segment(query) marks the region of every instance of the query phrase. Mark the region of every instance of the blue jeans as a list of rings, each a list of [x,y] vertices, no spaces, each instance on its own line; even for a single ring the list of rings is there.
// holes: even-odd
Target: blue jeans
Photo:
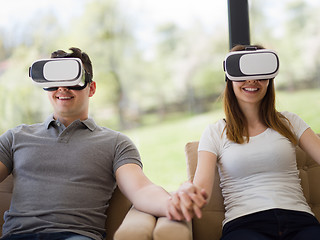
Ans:
[[[221,240],[320,240],[320,225],[317,219],[313,215],[303,212],[279,209],[273,209],[255,213],[240,217],[225,224],[223,231]]]
[[[74,233],[70,232],[60,232],[56,233],[46,233],[18,234],[11,235],[7,237],[3,238],[0,239],[3,240],[92,240],[92,238]]]

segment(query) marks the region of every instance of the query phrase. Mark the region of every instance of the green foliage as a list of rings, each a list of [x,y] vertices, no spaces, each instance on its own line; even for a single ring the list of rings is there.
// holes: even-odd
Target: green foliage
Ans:
[[[44,98],[43,91],[33,85],[31,81],[28,78],[28,70],[29,66],[28,63],[34,61],[34,52],[22,46],[15,50],[15,53],[7,63],[11,71],[4,72],[0,77],[0,113],[1,117],[0,126],[0,132],[3,133],[4,131],[17,125],[23,123],[29,124],[42,121],[44,114],[48,114],[45,108],[49,108],[49,105],[45,106],[43,104],[47,103]],[[26,58],[30,61],[25,61]]]
[[[320,5],[304,0],[293,0],[280,4],[280,1],[271,1],[255,0],[250,3],[251,42],[261,44],[267,48],[274,49],[278,54],[280,58],[280,72],[277,78],[277,83],[279,88],[290,90],[297,90],[303,88],[319,87],[319,71],[320,67],[318,57],[320,46],[320,30],[317,26],[320,22],[319,13]]]
[[[284,110],[296,113],[312,128],[315,133],[320,133],[320,123],[319,119],[320,113],[320,89],[311,89],[307,90],[302,90],[295,92],[296,91],[290,92],[279,92],[277,102],[278,110],[284,111]]]
[[[139,21],[140,14],[127,11],[123,2],[114,0],[91,0],[86,2],[83,13],[73,19],[70,23],[63,25],[52,10],[41,12],[24,24],[24,28],[20,31],[24,38],[13,37],[7,42],[8,36],[3,35],[0,46],[0,57],[6,63],[0,74],[1,93],[7,95],[0,108],[4,116],[0,128],[5,128],[24,120],[37,121],[49,111],[44,105],[46,97],[41,91],[37,92],[41,101],[36,101],[23,91],[35,92],[31,85],[26,87],[21,85],[21,80],[30,81],[26,76],[28,67],[35,59],[49,57],[51,52],[60,49],[66,50],[73,46],[79,47],[88,53],[93,63],[95,80],[98,87],[96,94],[92,99],[91,114],[97,121],[117,129],[124,129],[136,127],[148,122],[151,116],[159,121],[169,118],[172,113],[183,111],[190,113],[201,113],[209,108],[213,99],[217,97],[224,87],[222,62],[228,50],[228,34],[227,23],[214,26],[209,30],[197,21],[187,27],[182,27],[170,21],[155,27],[153,32],[154,42],[152,47],[146,39],[137,39],[137,32],[143,22]],[[269,1],[256,0],[250,2],[251,43],[260,43],[277,51],[280,57],[280,73],[277,79],[277,86],[282,89],[297,89],[320,86],[320,61],[318,57],[320,46],[320,30],[315,23],[320,21],[318,14],[319,4],[312,6],[304,0],[292,0],[282,4],[277,3],[277,7],[283,6],[281,27],[276,20],[274,5]],[[6,86],[8,77],[13,87]],[[8,95],[15,95],[17,90],[19,98]],[[14,121],[10,111],[15,112]],[[14,29],[9,33],[14,36]]]

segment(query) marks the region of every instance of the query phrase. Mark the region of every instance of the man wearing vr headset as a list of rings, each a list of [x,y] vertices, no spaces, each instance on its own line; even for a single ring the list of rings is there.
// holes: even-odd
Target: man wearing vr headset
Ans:
[[[96,84],[92,79],[93,75],[91,62],[87,54],[76,48],[71,48],[72,53],[67,53],[61,50],[52,53],[52,59],[48,59],[36,61],[30,69],[30,75],[34,82],[46,90],[54,111],[44,123],[29,126],[22,125],[8,131],[0,137],[0,182],[12,173],[14,178],[14,187],[10,209],[4,214],[5,222],[3,226],[3,239],[45,239],[100,240],[104,238],[105,232],[105,212],[113,191],[117,184],[122,192],[128,197],[137,209],[159,216],[167,215],[174,219],[182,219],[180,215],[173,207],[167,210],[169,195],[164,189],[153,184],[142,172],[142,165],[138,151],[130,139],[121,133],[96,125],[93,119],[88,117],[89,99],[95,94]]]
[[[187,182],[182,184],[172,200],[181,211],[189,214],[189,219],[194,215],[194,205],[203,208],[205,201],[203,191],[210,197],[213,184],[216,165],[218,166],[223,197],[226,211],[223,223],[223,231],[222,240],[272,240],[276,239],[313,240],[320,239],[320,226],[305,199],[301,187],[296,162],[295,146],[298,145],[315,160],[320,164],[320,139],[302,119],[295,114],[287,112],[278,112],[275,108],[275,97],[274,78],[277,74],[279,66],[279,61],[276,53],[258,46],[246,46],[238,45],[233,48],[224,61],[224,69],[226,76],[226,85],[224,93],[224,104],[225,118],[207,127],[201,137],[198,150],[198,163],[193,182]]]

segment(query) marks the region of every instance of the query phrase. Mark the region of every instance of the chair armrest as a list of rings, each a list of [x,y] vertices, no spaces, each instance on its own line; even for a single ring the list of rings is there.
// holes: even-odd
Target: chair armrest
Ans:
[[[122,223],[118,229],[115,233],[114,238],[114,240],[152,240],[153,238],[153,233],[156,223],[156,217],[146,213],[136,210],[134,207],[129,210]]]
[[[192,227],[191,223],[174,221],[169,220],[165,217],[157,218],[147,213],[142,212],[138,210],[133,207],[129,211],[125,217],[122,223],[114,235],[114,240],[173,240],[192,240]]]
[[[192,226],[191,222],[184,222],[172,221],[165,217],[162,217],[158,219],[153,235],[153,239],[156,240],[192,240]]]

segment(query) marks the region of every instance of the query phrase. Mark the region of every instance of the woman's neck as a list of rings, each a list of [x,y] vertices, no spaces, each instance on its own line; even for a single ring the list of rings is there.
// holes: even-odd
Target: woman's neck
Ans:
[[[250,105],[242,106],[241,109],[243,113],[246,118],[248,126],[249,137],[255,136],[258,135],[263,132],[267,129],[267,127],[263,122],[260,117],[259,110],[260,112],[260,106],[256,105]]]

